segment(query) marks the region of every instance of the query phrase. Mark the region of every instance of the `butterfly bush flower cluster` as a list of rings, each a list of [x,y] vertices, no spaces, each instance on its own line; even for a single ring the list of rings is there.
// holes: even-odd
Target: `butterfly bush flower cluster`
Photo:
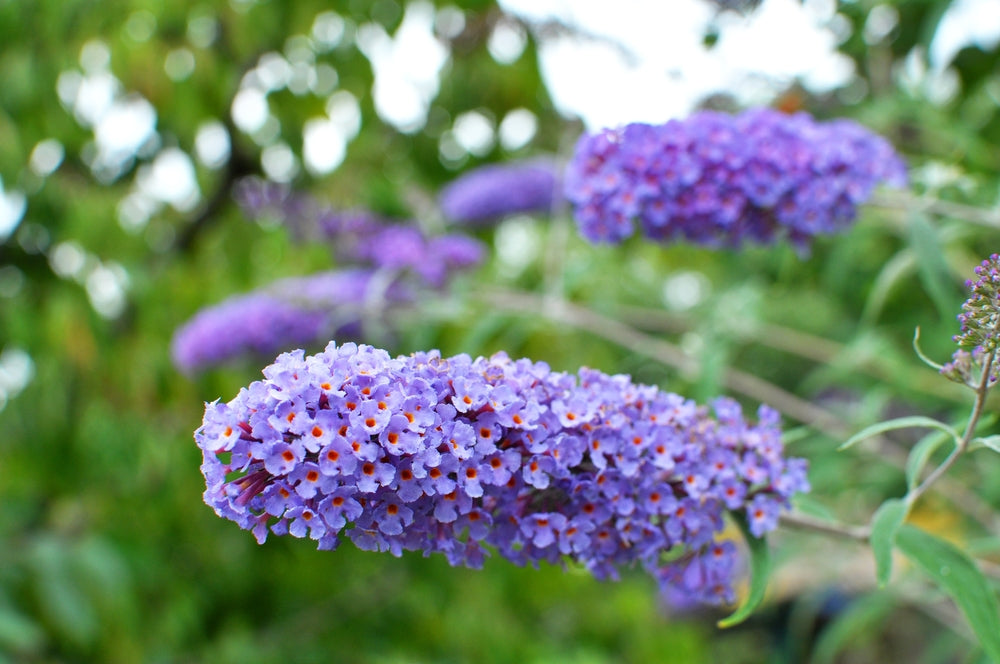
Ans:
[[[994,384],[998,379],[998,369],[995,361],[998,348],[998,339],[1000,324],[1000,255],[993,254],[974,269],[977,279],[967,281],[966,285],[973,295],[963,303],[962,312],[958,317],[961,326],[960,333],[953,338],[960,348],[953,356],[952,361],[942,366],[941,373],[956,382],[978,386],[985,363],[992,363],[989,383]]]
[[[756,424],[745,419],[738,404],[722,398],[713,405],[714,412],[654,387],[635,384],[627,377],[582,368],[577,375],[551,371],[547,365],[500,354],[474,360],[464,354],[444,359],[436,350],[395,358],[372,346],[330,343],[324,352],[307,357],[301,350],[282,355],[229,403],[210,402],[195,438],[202,451],[207,504],[264,542],[269,533],[313,538],[321,549],[335,549],[344,537],[362,549],[400,553],[405,550],[443,553],[453,565],[480,566],[489,548],[519,565],[575,560],[601,579],[616,578],[621,567],[638,563],[656,578],[664,591],[708,602],[732,601],[736,545],[720,538],[725,510],[745,514],[751,532],[758,537],[774,528],[792,493],[808,490],[805,460],[784,458],[776,411],[762,406]]]
[[[376,315],[390,305],[397,306],[412,303],[415,294],[404,284],[396,283],[384,285],[375,280],[375,271],[365,269],[345,269],[280,280],[262,289],[230,298],[217,305],[204,308],[175,331],[171,345],[171,355],[174,365],[184,373],[192,374],[208,366],[214,366],[240,356],[271,356],[290,346],[302,346],[333,335],[355,339],[361,334],[361,317]]]
[[[286,226],[300,241],[316,241],[328,243],[333,247],[338,262],[381,269],[407,272],[433,288],[444,288],[453,272],[477,266],[485,256],[483,244],[464,234],[425,235],[414,223],[398,223],[365,210],[336,210],[321,204],[308,196],[291,191],[288,187],[256,178],[246,178],[236,188],[236,197],[247,216],[253,219],[271,218]]]
[[[857,206],[867,200],[876,184],[904,185],[906,177],[904,164],[886,140],[848,119],[819,123],[804,113],[788,115],[769,109],[755,109],[736,115],[707,111],[661,125],[635,123],[582,136],[567,170],[564,194],[573,207],[581,234],[590,241],[617,243],[633,235],[637,222],[645,236],[660,243],[681,240],[709,246],[739,246],[745,242],[768,243],[784,237],[801,249],[807,248],[813,236],[838,232],[854,221]]]
[[[488,224],[509,215],[520,213],[551,213],[556,200],[558,185],[558,176],[554,165],[546,162],[529,162],[519,164],[486,166],[471,171],[455,180],[443,189],[439,197],[439,205],[445,217],[455,223],[470,225]]]

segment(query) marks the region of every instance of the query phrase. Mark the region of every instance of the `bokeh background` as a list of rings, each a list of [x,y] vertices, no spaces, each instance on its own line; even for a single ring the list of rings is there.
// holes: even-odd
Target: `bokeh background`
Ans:
[[[876,591],[865,548],[790,531],[773,537],[777,568],[766,607],[739,629],[716,630],[717,611],[665,608],[642,573],[605,584],[576,569],[520,569],[494,558],[480,571],[449,568],[444,559],[338,550],[318,553],[312,541],[273,537],[263,546],[203,505],[200,453],[191,439],[207,401],[231,398],[273,358],[248,357],[191,376],[178,371],[169,356],[173,332],[200,309],[274,281],[335,266],[329,245],[298,242],[286,225],[248,218],[233,201],[233,186],[250,175],[285,184],[337,209],[365,208],[439,231],[447,227],[436,202],[441,187],[475,166],[542,158],[564,163],[582,131],[637,120],[660,122],[703,108],[736,110],[757,104],[857,120],[891,140],[912,168],[908,192],[882,192],[849,232],[818,241],[806,255],[784,245],[723,250],[629,242],[619,247],[592,247],[578,237],[567,214],[522,215],[468,231],[488,247],[487,261],[374,337],[394,354],[439,347],[444,354],[509,352],[571,371],[584,364],[704,400],[727,393],[754,407],[766,395],[731,381],[734,369],[755,376],[854,430],[888,416],[921,413],[957,420],[968,408],[969,396],[919,363],[910,345],[918,325],[925,353],[944,362],[971,268],[1000,246],[997,175],[1000,162],[1000,2],[984,0],[706,2],[701,0],[607,2],[278,0],[0,0],[0,662],[800,662],[962,662],[979,657],[959,615],[903,570],[891,588]],[[864,521],[882,498],[906,491],[902,462],[915,437],[892,436],[882,445],[836,454],[837,436],[798,410],[785,416],[791,453],[809,458],[814,492],[799,508]],[[914,520],[987,556],[996,554],[1000,463],[974,455],[960,464],[950,486],[923,503]],[[595,332],[587,316],[557,318],[539,303],[546,292],[674,345],[690,362],[673,365],[647,348]]]

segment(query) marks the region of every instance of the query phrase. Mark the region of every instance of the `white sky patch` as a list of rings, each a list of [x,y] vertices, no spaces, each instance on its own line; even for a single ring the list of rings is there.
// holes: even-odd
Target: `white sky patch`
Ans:
[[[57,92],[62,104],[82,126],[94,129],[94,142],[84,147],[82,156],[94,175],[104,183],[114,182],[132,165],[137,157],[149,156],[158,146],[159,138],[156,132],[157,114],[152,104],[138,93],[123,94],[122,85],[109,69],[110,52],[103,42],[92,40],[81,49],[80,64],[84,72],[69,70],[61,72],[57,81]]]
[[[315,66],[311,63],[303,62],[295,62],[291,68],[291,74],[287,86],[292,93],[297,96],[301,96],[311,92],[316,85],[317,81],[317,74]]]
[[[168,77],[175,82],[180,82],[189,78],[195,69],[196,63],[195,57],[193,53],[190,49],[182,47],[170,51],[167,55],[164,62],[164,69]]]
[[[98,314],[106,318],[116,318],[122,314],[127,303],[126,296],[129,281],[127,271],[119,264],[113,261],[106,263],[98,263],[87,276],[85,282],[85,288],[92,306]]]
[[[249,134],[253,134],[262,128],[268,119],[270,112],[265,93],[256,87],[245,87],[235,95],[231,109],[231,113],[234,124],[241,130]]]
[[[303,132],[303,159],[307,170],[314,175],[325,175],[336,169],[343,161],[346,155],[347,145],[347,138],[337,123],[327,118],[313,118],[306,122]]]
[[[261,56],[255,69],[248,74],[252,83],[264,92],[273,92],[284,88],[287,84],[292,75],[292,66],[282,54],[275,52],[268,52]]]
[[[193,164],[189,156],[178,148],[171,147],[163,150],[158,154],[151,164],[143,166],[137,175],[138,190],[154,199],[170,205],[179,212],[189,212],[197,206],[201,198]]]
[[[102,40],[94,39],[85,43],[81,49],[79,60],[81,68],[86,72],[91,74],[100,72],[108,69],[110,61],[110,49]]]
[[[48,254],[48,258],[50,266],[57,276],[67,279],[78,279],[88,265],[88,254],[78,243],[72,240],[68,240],[55,245]]]
[[[453,5],[448,5],[438,9],[435,16],[434,25],[435,31],[445,39],[453,39],[461,34],[465,28],[466,22],[464,12],[459,8]]]
[[[959,52],[966,46],[976,46],[984,50],[990,50],[996,47],[1000,40],[1000,0],[954,0],[943,15],[929,48],[929,60],[933,69],[941,70],[948,66]]]
[[[535,137],[538,127],[537,117],[529,109],[519,108],[510,111],[506,114],[500,124],[498,132],[500,143],[505,150],[513,151],[525,146]]]
[[[375,77],[373,95],[376,111],[382,119],[404,133],[413,133],[424,126],[430,105],[438,93],[440,73],[449,56],[448,50],[433,34],[435,8],[429,2],[417,1],[407,5],[403,19],[394,36],[390,37],[379,24],[369,23],[359,27],[357,37],[358,46],[371,64]]]
[[[322,51],[328,51],[338,46],[343,38],[345,31],[345,21],[340,15],[333,11],[327,11],[317,14],[314,19],[310,33],[318,48]]]
[[[488,51],[495,61],[501,64],[511,64],[520,58],[527,44],[527,36],[522,26],[513,20],[501,20],[496,23],[487,43]]]
[[[356,98],[351,92],[344,90],[332,94],[326,104],[326,112],[331,121],[337,125],[349,140],[356,137],[361,128],[362,118],[360,106]]]
[[[104,71],[83,76],[79,71],[68,70],[61,73],[57,82],[57,88],[61,100],[73,113],[78,122],[85,127],[92,127],[107,113],[121,89],[120,83],[110,72]]]
[[[454,123],[452,130],[455,139],[462,148],[471,154],[482,157],[489,153],[495,144],[495,133],[493,120],[480,111],[468,111],[457,116]]]
[[[34,362],[27,352],[17,347],[5,347],[0,355],[0,411],[5,406],[7,402],[23,390],[33,379],[35,372]]]
[[[4,191],[2,179],[0,179],[0,243],[12,234],[19,224],[25,213],[27,206],[27,200],[24,194],[17,190]]]
[[[50,138],[40,141],[34,148],[29,158],[29,168],[37,175],[41,177],[46,177],[56,170],[62,162],[65,156],[65,150],[62,144],[58,140]]]
[[[94,132],[99,154],[99,162],[117,162],[133,157],[139,150],[154,134],[157,117],[154,107],[144,98],[138,95],[133,95],[115,102],[101,118],[95,127]]]
[[[559,111],[568,116],[581,118],[590,129],[636,121],[659,122],[689,114],[703,98],[716,93],[733,93],[742,104],[766,103],[796,78],[813,91],[825,91],[848,83],[854,73],[851,61],[835,51],[840,38],[830,26],[835,24],[835,4],[821,0],[767,0],[747,18],[727,12],[717,23],[719,37],[713,49],[705,46],[703,37],[715,21],[716,9],[701,0],[674,0],[654,3],[643,0],[621,0],[612,13],[601,0],[501,0],[502,7],[532,22],[555,19],[608,41],[561,34],[541,38],[540,55],[542,73]]]
[[[261,156],[261,164],[266,176],[273,181],[283,183],[290,182],[299,172],[298,158],[287,144],[283,142],[277,142],[263,149]]]
[[[223,166],[230,157],[231,147],[230,136],[223,123],[216,120],[204,122],[199,126],[195,138],[195,152],[199,161],[208,168],[214,170]]]
[[[336,69],[332,66],[326,63],[319,63],[314,68],[315,77],[311,87],[313,94],[323,97],[331,94],[336,88],[339,83],[339,75]]]
[[[864,24],[862,33],[864,39],[867,44],[872,45],[879,43],[885,39],[897,26],[899,22],[899,13],[894,6],[882,4],[872,8]]]

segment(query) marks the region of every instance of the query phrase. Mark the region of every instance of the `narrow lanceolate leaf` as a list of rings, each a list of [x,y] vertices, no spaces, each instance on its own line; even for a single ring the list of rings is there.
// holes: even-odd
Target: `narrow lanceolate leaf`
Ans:
[[[920,328],[916,326],[913,341],[913,347],[919,358],[926,364],[937,371],[940,371],[943,367],[943,365],[935,362],[925,355],[919,345],[920,333]]]
[[[766,539],[754,537],[750,532],[748,523],[741,515],[734,518],[742,532],[750,553],[750,586],[744,603],[731,615],[717,623],[718,627],[723,628],[731,627],[740,623],[747,619],[762,602],[767,586],[770,570],[770,558],[768,546]]]
[[[948,434],[941,432],[935,432],[924,437],[913,446],[907,459],[905,469],[908,489],[912,489],[919,484],[922,472],[930,458],[948,439]]]
[[[906,516],[907,510],[906,504],[903,500],[894,498],[886,501],[877,509],[872,518],[870,541],[876,564],[876,577],[879,587],[884,587],[890,578],[892,565],[892,556],[895,546],[897,533]]]
[[[864,440],[892,430],[921,427],[938,429],[949,434],[957,445],[959,438],[957,432],[951,427],[944,423],[925,416],[910,416],[877,423],[866,428],[851,437],[839,447],[837,451],[842,451]]]
[[[991,435],[993,436],[975,438],[971,444],[971,448],[975,449],[979,447],[986,447],[996,452],[1000,452],[1000,435]]]
[[[1000,604],[992,587],[970,558],[962,551],[953,545],[913,526],[905,525],[898,530],[896,542],[899,549],[930,576],[956,603],[963,612],[986,654],[996,663],[1000,664]]]

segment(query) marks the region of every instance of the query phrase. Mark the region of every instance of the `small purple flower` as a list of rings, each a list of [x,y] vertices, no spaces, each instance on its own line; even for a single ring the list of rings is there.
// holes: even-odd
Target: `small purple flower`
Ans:
[[[331,343],[321,354],[285,353],[264,371],[265,379],[244,389],[230,403],[206,403],[205,420],[194,436],[202,452],[206,503],[263,542],[268,532],[315,539],[320,549],[335,549],[344,536],[360,548],[400,554],[406,550],[443,553],[452,564],[480,566],[488,546],[516,564],[555,563],[567,555],[600,578],[616,578],[619,568],[637,563],[657,578],[664,589],[702,601],[727,601],[732,598],[733,548],[719,540],[725,509],[746,513],[755,537],[773,529],[791,494],[808,489],[804,461],[783,458],[776,413],[761,409],[761,422],[748,422],[736,402],[723,399],[713,403],[715,415],[680,397],[585,368],[577,376],[551,371],[546,365],[497,354],[490,358],[442,357],[436,351],[391,359],[386,352],[367,346]]]
[[[781,503],[772,497],[762,493],[758,493],[751,500],[746,509],[750,531],[754,536],[759,537],[776,527],[780,513]]]
[[[556,197],[558,179],[554,166],[544,162],[532,162],[523,164],[484,166],[465,174],[452,182],[442,190],[439,200],[442,211],[447,218],[455,223],[471,225],[487,224],[506,216],[518,213],[547,213],[552,210]]]
[[[901,186],[906,182],[906,168],[887,141],[848,119],[819,124],[803,112],[789,116],[770,109],[754,109],[734,116],[705,110],[682,121],[673,120],[663,125],[632,124],[583,136],[567,169],[564,194],[572,204],[581,234],[591,242],[619,242],[633,235],[636,222],[648,238],[661,242],[680,240],[711,246],[739,246],[744,242],[769,243],[782,236],[804,250],[816,235],[836,233],[847,227],[856,215],[856,206],[866,201],[878,183]]]

